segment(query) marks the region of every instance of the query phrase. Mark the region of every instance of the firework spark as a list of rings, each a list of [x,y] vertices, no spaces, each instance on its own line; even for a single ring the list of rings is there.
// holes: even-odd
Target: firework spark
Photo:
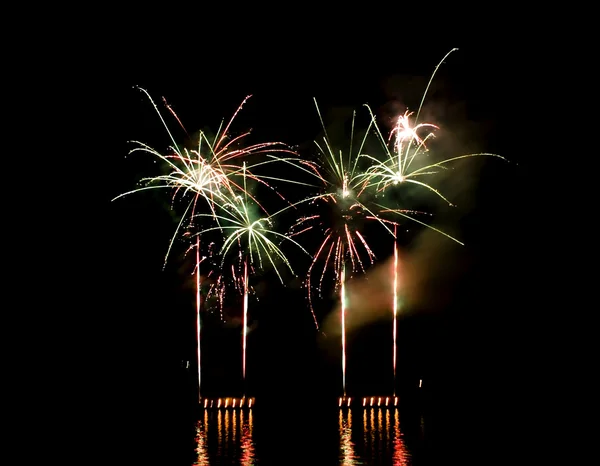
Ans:
[[[346,263],[349,263],[345,273],[346,278],[357,272],[364,272],[368,264],[372,264],[377,259],[361,230],[365,222],[375,222],[381,225],[390,235],[395,236],[392,228],[397,222],[393,219],[394,215],[404,216],[415,211],[389,208],[379,203],[372,179],[359,170],[358,164],[366,139],[375,120],[371,119],[357,151],[353,150],[354,129],[356,113],[353,114],[350,148],[347,154],[334,151],[315,99],[315,103],[325,134],[322,143],[316,142],[325,168],[314,165],[316,175],[324,188],[322,193],[307,198],[302,201],[313,207],[326,207],[326,211],[300,217],[291,230],[291,236],[299,235],[308,231],[322,231],[323,239],[316,252],[307,274],[307,284],[313,317],[318,328],[318,322],[314,313],[312,303],[312,289],[316,288],[320,294],[327,271],[332,272],[336,289],[341,285],[342,271]],[[312,275],[315,267],[322,262],[318,284],[314,286]]]
[[[358,164],[367,138],[374,122],[372,117],[356,152],[353,148],[356,112],[353,113],[349,149],[346,154],[341,150],[334,150],[315,98],[315,104],[324,132],[323,142],[315,142],[319,151],[324,168],[315,164],[313,173],[320,181],[324,191],[300,202],[307,203],[314,211],[309,215],[299,218],[290,231],[290,236],[294,236],[310,231],[320,231],[323,236],[307,272],[306,281],[310,308],[317,330],[319,325],[313,306],[313,288],[321,294],[324,281],[329,272],[333,278],[334,289],[339,290],[341,304],[343,389],[346,390],[345,318],[349,303],[346,303],[344,282],[357,272],[365,272],[367,267],[375,262],[376,257],[362,230],[365,222],[375,222],[391,235],[395,235],[392,227],[398,223],[392,218],[396,215],[403,216],[416,212],[404,209],[389,208],[379,203],[371,178],[362,173]],[[321,264],[317,286],[313,284],[313,274],[317,264]],[[313,213],[322,207],[326,207],[324,213]]]
[[[428,151],[426,142],[435,136],[434,130],[439,129],[436,125],[429,123],[420,123],[419,118],[427,93],[438,69],[450,54],[458,49],[454,48],[448,52],[436,66],[430,78],[422,97],[415,118],[411,121],[412,112],[407,111],[398,117],[387,138],[384,138],[375,120],[375,116],[368,105],[366,105],[372,118],[374,130],[384,150],[385,157],[383,161],[368,154],[362,154],[358,156],[365,159],[372,165],[361,175],[367,186],[375,188],[378,193],[383,193],[390,188],[397,189],[400,185],[413,184],[433,193],[449,205],[454,206],[437,188],[427,181],[429,177],[447,169],[447,165],[458,160],[475,157],[486,156],[496,157],[505,160],[502,156],[490,153],[475,153],[462,155],[431,163],[427,161]],[[398,249],[396,236],[394,234],[393,307],[393,360],[394,388],[396,376],[396,366],[398,295]],[[405,215],[406,218],[421,224],[443,235],[460,244],[465,245],[461,241],[411,216]],[[429,131],[423,136],[422,131]]]
[[[425,181],[428,176],[434,175],[447,168],[449,164],[458,160],[475,157],[484,156],[496,157],[505,160],[501,155],[489,153],[481,153],[465,154],[432,163],[427,162],[428,150],[426,144],[428,140],[435,137],[434,130],[439,129],[436,125],[429,123],[419,123],[419,117],[429,88],[438,69],[450,54],[458,49],[454,48],[445,55],[435,68],[424,92],[414,119],[411,121],[412,112],[407,111],[402,115],[398,116],[394,125],[389,134],[388,138],[384,138],[370,107],[366,105],[371,116],[375,133],[382,144],[385,156],[383,161],[368,154],[360,154],[359,158],[365,158],[371,166],[361,175],[368,187],[375,187],[377,191],[381,193],[390,187],[408,183],[412,183],[432,192],[451,206],[453,205],[436,187]],[[437,229],[438,232],[463,245],[459,240]],[[429,129],[428,133],[422,136],[422,131]],[[413,218],[410,220],[419,221]]]
[[[191,149],[180,146],[176,141],[157,106],[147,91],[139,88],[148,98],[156,111],[172,142],[167,155],[163,154],[146,144],[138,141],[133,141],[136,146],[130,153],[139,151],[149,153],[166,164],[170,172],[164,175],[144,178],[139,182],[145,186],[121,194],[113,200],[138,192],[151,189],[169,189],[173,191],[173,202],[189,199],[184,213],[171,239],[165,258],[166,263],[174,241],[182,228],[190,227],[191,223],[184,223],[194,218],[199,200],[207,200],[210,211],[214,214],[215,205],[221,204],[241,191],[247,196],[253,197],[242,185],[241,178],[245,182],[249,179],[273,189],[266,180],[271,179],[293,183],[293,180],[256,174],[254,169],[275,162],[300,163],[296,153],[280,142],[269,142],[242,146],[243,139],[249,135],[250,130],[234,137],[230,133],[231,125],[243,106],[251,96],[245,98],[225,126],[221,124],[212,142],[203,130],[199,132],[197,148]],[[245,160],[250,156],[254,156],[262,154],[268,159],[249,163]],[[182,127],[181,121],[170,106],[166,106]],[[291,157],[279,157],[277,153],[286,153]],[[257,205],[262,206],[253,198]]]
[[[219,253],[222,258],[220,268],[224,268],[226,259],[232,250],[236,248],[238,260],[237,276],[242,277],[243,309],[242,371],[243,379],[246,380],[246,359],[248,318],[249,272],[253,272],[255,268],[262,269],[267,265],[271,266],[283,285],[284,281],[280,271],[281,263],[285,265],[293,275],[296,275],[289,260],[277,243],[288,241],[296,245],[305,253],[309,255],[303,246],[288,236],[276,231],[273,225],[273,216],[257,216],[258,206],[249,198],[242,195],[239,195],[222,205],[216,214],[198,214],[198,216],[209,216],[215,219],[219,224],[199,231],[196,235],[203,235],[213,231],[223,232],[225,236]],[[236,276],[236,268],[232,266],[232,274]]]
[[[198,228],[194,223],[194,219],[198,218],[199,203],[204,203],[210,212],[209,216],[218,221],[217,210],[222,210],[232,204],[230,200],[243,193],[244,197],[252,199],[263,211],[264,209],[246,188],[248,180],[264,185],[276,192],[265,179],[293,182],[295,181],[255,174],[254,169],[275,162],[284,162],[292,165],[301,163],[294,152],[282,143],[274,142],[261,143],[243,146],[243,139],[250,134],[250,130],[235,137],[230,135],[230,129],[234,120],[250,96],[245,98],[224,128],[222,123],[212,142],[202,130],[199,134],[197,148],[189,149],[178,144],[154,101],[146,90],[138,88],[147,96],[158,115],[172,143],[166,155],[144,143],[137,141],[132,141],[137,145],[129,153],[140,151],[148,153],[164,163],[170,171],[166,174],[141,179],[143,186],[117,196],[112,201],[137,192],[153,189],[168,189],[173,191],[172,203],[180,202],[186,206],[179,222],[171,238],[165,257],[163,267],[165,267],[175,240],[178,236],[191,237],[190,231]],[[196,306],[198,385],[199,397],[201,382],[200,321],[201,298],[200,265],[205,258],[200,256],[200,235],[196,235],[190,249],[196,249],[196,265],[194,269],[196,276]],[[219,291],[221,295],[220,303],[222,308],[222,298],[225,282],[219,278],[210,291]],[[166,107],[188,136],[189,134],[172,108],[165,100]],[[246,164],[246,158],[263,154],[266,160],[259,160]],[[278,153],[288,153],[290,157],[281,157]]]

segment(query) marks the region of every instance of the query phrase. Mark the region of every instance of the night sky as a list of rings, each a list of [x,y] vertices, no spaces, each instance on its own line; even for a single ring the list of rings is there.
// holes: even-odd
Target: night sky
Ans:
[[[163,150],[170,142],[150,102],[135,86],[146,88],[161,108],[163,95],[189,131],[216,127],[223,118],[228,119],[246,95],[253,94],[233,125],[233,133],[251,128],[256,140],[284,142],[300,148],[307,157],[316,154],[310,142],[320,136],[320,124],[312,99],[316,97],[327,123],[367,102],[378,114],[416,109],[434,67],[451,48],[459,47],[439,68],[422,111],[427,120],[440,126],[436,144],[450,156],[479,151],[499,154],[510,160],[474,159],[461,164],[442,184],[458,207],[448,208],[434,200],[435,219],[467,243],[463,247],[412,228],[401,240],[407,258],[412,258],[417,276],[411,310],[399,320],[399,390],[408,405],[421,405],[432,414],[432,426],[447,433],[450,420],[470,435],[479,420],[510,416],[522,394],[522,382],[530,370],[529,333],[538,312],[528,287],[533,258],[529,253],[534,242],[528,212],[536,201],[527,185],[532,155],[514,142],[513,103],[522,92],[510,77],[509,66],[517,57],[501,46],[435,43],[396,52],[388,35],[368,51],[337,46],[333,40],[321,44],[281,43],[281,52],[266,38],[254,38],[240,51],[224,47],[208,55],[190,46],[180,48],[140,41],[120,96],[119,111],[123,120],[123,144],[112,151],[109,158],[113,172],[107,199],[134,188],[139,178],[157,174],[150,155],[126,155],[134,139]],[[169,210],[167,189],[148,194],[137,194],[111,203],[108,230],[111,306],[116,325],[127,333],[130,349],[125,362],[133,376],[126,390],[133,408],[153,406],[156,416],[172,420],[194,396],[180,362],[194,359],[194,293],[191,260],[174,255],[163,272],[163,259],[176,223]],[[263,300],[250,302],[251,330],[248,353],[248,389],[266,404],[303,394],[315,407],[340,393],[339,340],[315,332],[303,290],[282,287],[270,276]],[[357,394],[384,393],[391,384],[391,310],[389,317],[372,320],[349,332],[348,390]],[[237,394],[241,388],[241,328],[234,324],[222,325],[215,316],[206,316],[204,389],[213,394]],[[308,263],[298,256],[298,273],[302,276]],[[388,259],[392,249],[381,246],[381,261]],[[425,382],[420,397],[414,388],[420,378]],[[167,120],[174,132],[183,137],[173,120]],[[498,425],[480,438],[490,439]],[[321,319],[329,309],[321,302]]]

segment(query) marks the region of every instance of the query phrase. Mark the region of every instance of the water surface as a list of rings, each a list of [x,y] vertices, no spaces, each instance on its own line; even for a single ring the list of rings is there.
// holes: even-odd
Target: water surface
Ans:
[[[276,449],[287,457],[280,457],[281,464],[293,464],[300,459],[312,458],[315,464],[348,465],[379,465],[414,466],[413,459],[414,452],[418,447],[422,438],[423,425],[417,425],[409,437],[404,432],[399,409],[365,408],[340,409],[334,435],[329,436],[328,428],[315,419],[314,436],[311,440],[311,425],[297,425],[299,417],[293,408],[281,410],[276,417],[269,416],[270,425],[263,425],[263,435],[257,435],[256,414],[251,410],[208,410],[201,412],[196,424],[195,451],[195,465],[208,466],[225,464],[246,466],[272,464],[273,456],[261,455],[261,452],[271,448],[270,441],[277,442]],[[307,434],[299,438],[295,433],[301,430]],[[323,462],[332,461],[333,455],[337,456],[337,462]],[[324,437],[327,444],[323,449]],[[333,438],[337,440],[334,445]]]

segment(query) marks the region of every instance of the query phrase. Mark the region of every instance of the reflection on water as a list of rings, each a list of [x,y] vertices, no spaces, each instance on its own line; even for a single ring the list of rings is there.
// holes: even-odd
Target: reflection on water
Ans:
[[[204,415],[205,416],[204,421],[198,421],[196,427],[196,447],[197,461],[193,464],[200,466],[209,466],[208,451],[206,441],[206,433],[205,429],[207,412],[205,412]]]
[[[355,455],[354,444],[351,439],[352,435],[352,416],[351,411],[345,419],[341,410],[339,416],[340,430],[340,445],[341,453],[340,458],[343,466],[354,464]]]
[[[242,466],[250,466],[255,465],[255,449],[253,437],[253,418],[252,411],[236,410],[219,410],[217,411],[204,411],[196,426],[196,460],[192,465],[197,466],[207,466],[221,464],[238,464]]]
[[[357,412],[351,410],[340,410],[339,419],[340,441],[340,465],[347,466],[373,464],[388,464],[391,457],[393,466],[410,466],[410,456],[406,448],[401,430],[398,410],[392,410],[377,408],[367,408]],[[362,417],[362,424],[353,423],[353,419],[359,412]]]
[[[400,426],[397,417],[398,413],[396,410],[395,415],[393,449],[393,461],[394,466],[405,465],[409,465],[409,455],[404,443],[403,438],[402,432],[400,430]]]
[[[411,466],[410,455],[406,447],[398,410],[374,407],[362,409],[342,409],[339,413],[339,464],[345,466],[391,464],[395,466]],[[199,466],[212,466],[222,464],[234,464],[244,466],[252,466],[262,464],[256,456],[255,443],[253,436],[253,415],[251,410],[207,410],[201,414],[196,426],[196,460],[192,465]],[[294,417],[292,412],[281,411],[281,416],[273,429],[288,430],[293,424]],[[293,439],[290,434],[290,460],[293,460]],[[315,460],[318,461],[319,452],[315,452]]]
[[[248,422],[243,424],[242,429],[241,445],[242,453],[240,460],[240,465],[249,465],[253,464],[254,458],[254,445],[252,433],[252,410],[247,414]],[[241,419],[243,423],[245,413],[242,410],[241,415]]]

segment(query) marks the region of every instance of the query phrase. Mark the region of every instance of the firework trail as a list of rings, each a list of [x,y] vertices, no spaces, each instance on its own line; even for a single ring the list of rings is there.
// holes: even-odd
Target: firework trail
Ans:
[[[140,151],[148,153],[165,163],[169,170],[167,174],[141,179],[143,186],[117,196],[113,200],[135,193],[151,189],[168,189],[173,191],[172,203],[180,202],[186,205],[184,212],[171,238],[164,260],[164,268],[175,240],[179,236],[190,236],[190,231],[197,227],[193,222],[199,209],[199,203],[204,203],[210,212],[210,217],[217,220],[216,209],[221,209],[241,192],[245,197],[253,200],[260,208],[265,210],[246,189],[247,180],[249,179],[266,186],[276,192],[265,179],[278,180],[294,183],[294,181],[265,175],[260,176],[254,173],[254,169],[275,162],[283,162],[294,165],[302,163],[294,152],[278,141],[242,146],[243,138],[249,135],[250,131],[231,137],[229,130],[234,120],[250,96],[244,99],[224,128],[222,123],[212,142],[202,130],[199,134],[197,148],[189,149],[178,144],[156,104],[146,90],[137,88],[146,95],[157,113],[172,143],[166,155],[139,141],[132,141],[137,145],[129,153]],[[200,236],[196,235],[190,249],[196,249],[196,264],[194,270],[196,277],[196,318],[198,381],[198,393],[200,398],[201,377],[200,320],[201,299],[200,264],[205,258],[200,256]],[[220,277],[211,291],[221,293],[220,302],[222,311],[223,295],[226,283]],[[167,108],[189,137],[189,134],[172,108],[163,97]],[[246,164],[246,158],[261,154],[267,159]],[[281,157],[277,153],[287,153],[291,157]]]
[[[393,378],[394,384],[393,395],[396,396],[396,375],[397,353],[397,324],[398,302],[398,249],[396,232],[397,234],[396,226],[394,226],[394,258],[393,267],[394,265],[393,274],[394,279],[393,282]]]
[[[393,219],[394,215],[405,216],[415,211],[389,208],[378,202],[374,183],[371,177],[360,171],[359,162],[365,143],[374,122],[372,117],[356,152],[353,146],[356,112],[353,113],[351,134],[348,153],[334,151],[319,109],[315,98],[315,104],[324,132],[323,142],[315,142],[321,157],[323,166],[313,164],[308,171],[318,178],[324,191],[300,201],[309,205],[312,211],[311,215],[300,217],[289,232],[292,237],[310,231],[320,231],[323,236],[307,272],[306,283],[310,308],[317,330],[319,326],[313,307],[313,287],[321,295],[323,283],[328,271],[332,276],[335,290],[340,292],[342,337],[342,368],[343,390],[346,391],[346,357],[345,320],[348,307],[345,297],[345,281],[357,272],[364,272],[369,265],[374,263],[375,255],[362,231],[365,223],[374,222],[383,227],[390,235],[395,236],[392,228],[397,222]],[[322,263],[317,285],[313,284],[313,273],[319,263]],[[324,207],[324,213],[313,213]]]
[[[383,161],[367,154],[358,155],[369,161],[371,165],[362,176],[368,187],[375,188],[378,193],[383,193],[390,188],[397,188],[408,183],[418,186],[433,193],[449,205],[454,206],[437,188],[427,182],[427,178],[447,169],[446,165],[461,159],[482,156],[490,156],[505,159],[497,154],[487,153],[477,153],[461,155],[432,163],[425,160],[428,154],[426,142],[430,139],[435,137],[434,130],[439,129],[436,125],[429,123],[419,123],[419,117],[430,86],[438,69],[450,54],[459,49],[455,48],[448,52],[436,66],[429,80],[420,102],[418,109],[413,121],[411,121],[412,112],[407,111],[402,115],[398,116],[389,134],[388,139],[384,138],[371,109],[366,105],[372,118],[374,129],[384,150],[385,157]],[[394,390],[395,394],[396,369],[398,294],[398,253],[397,238],[394,234],[393,307],[393,358]],[[406,215],[404,216],[435,231],[462,245],[465,244],[444,232],[424,223],[417,219]],[[424,135],[420,134],[426,130],[430,131]]]
[[[343,381],[342,379],[343,392],[344,398],[346,395],[346,337],[345,332],[346,324],[345,326],[346,306],[345,279],[345,264],[342,265],[341,280],[340,290],[341,310],[341,316],[342,338],[342,373]]]
[[[277,243],[288,241],[294,244],[309,256],[307,251],[297,242],[288,236],[278,232],[274,229],[273,222],[274,215],[268,216],[258,216],[260,209],[248,196],[239,195],[219,207],[219,212],[212,214],[197,214],[201,217],[209,216],[218,221],[219,225],[201,230],[196,235],[202,235],[214,231],[224,232],[224,239],[219,253],[222,258],[221,263],[221,268],[225,267],[225,262],[229,254],[233,249],[237,249],[238,265],[238,276],[242,276],[243,308],[242,375],[245,382],[246,376],[247,328],[248,324],[249,268],[252,273],[256,268],[264,269],[265,265],[271,265],[283,285],[284,281],[280,271],[281,263],[285,265],[294,276],[295,274],[290,262]]]
[[[200,268],[200,238],[198,235],[196,242],[196,267],[197,269],[195,274],[196,278],[196,320],[197,362],[197,370],[199,393],[199,402],[200,400],[201,376],[201,348],[200,344],[201,338],[201,322],[200,318],[201,304],[201,295]]]

